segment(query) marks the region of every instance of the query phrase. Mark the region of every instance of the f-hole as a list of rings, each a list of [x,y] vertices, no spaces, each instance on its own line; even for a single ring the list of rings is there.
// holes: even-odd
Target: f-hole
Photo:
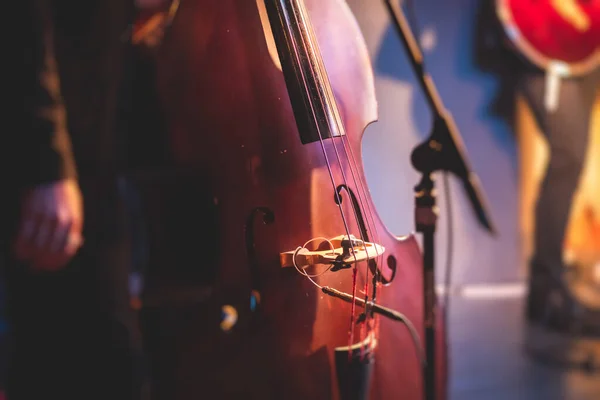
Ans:
[[[347,185],[343,184],[337,187],[334,196],[334,202],[339,205],[341,205],[343,201],[342,192],[346,191],[350,198],[353,207],[356,212],[356,216],[362,238],[366,241],[370,241],[370,239],[362,211],[356,196],[350,188]],[[377,260],[371,258],[368,262],[369,268],[373,274],[376,274],[384,285],[387,285],[391,283],[395,277],[396,273],[396,267],[395,263],[387,262],[392,271],[392,275],[390,279],[386,279],[378,270]]]

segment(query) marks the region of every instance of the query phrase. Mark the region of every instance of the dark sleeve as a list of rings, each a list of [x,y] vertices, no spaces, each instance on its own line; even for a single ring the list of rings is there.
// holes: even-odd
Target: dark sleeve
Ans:
[[[483,71],[502,75],[513,72],[515,68],[523,68],[523,64],[509,44],[500,21],[496,13],[494,0],[480,0],[479,6],[476,16],[475,31],[473,36],[475,41],[474,52],[474,60],[476,65]]]
[[[23,2],[22,36],[24,39],[21,81],[23,106],[21,123],[12,134],[18,136],[15,150],[16,162],[20,164],[19,178],[24,185],[32,185],[46,183],[67,178],[76,178],[77,175],[70,137],[67,127],[66,111],[61,94],[58,70],[54,54],[54,46],[52,14],[47,0],[18,0]]]
[[[479,70],[494,76],[497,82],[496,88],[489,104],[486,105],[487,111],[490,115],[501,118],[511,125],[513,124],[515,99],[521,77],[532,68],[519,56],[517,52],[508,41],[500,21],[497,17],[494,0],[479,0],[473,36],[473,62]]]

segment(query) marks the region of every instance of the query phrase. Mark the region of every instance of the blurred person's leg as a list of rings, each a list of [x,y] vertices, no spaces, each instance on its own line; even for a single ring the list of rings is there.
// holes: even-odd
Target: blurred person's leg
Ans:
[[[600,71],[587,76],[563,80],[560,87],[559,107],[553,112],[547,112],[544,106],[545,84],[545,76],[541,74],[532,74],[523,78],[521,88],[532,109],[540,129],[547,141],[549,148],[549,158],[545,176],[541,184],[535,213],[534,252],[531,262],[527,315],[531,321],[541,321],[549,315],[549,307],[553,307],[552,313],[559,314],[556,323],[569,324],[576,308],[581,306],[569,290],[565,276],[567,269],[563,262],[564,241],[574,195],[578,187],[587,151],[591,116],[599,81]]]
[[[2,243],[9,260],[6,271],[8,313],[12,343],[7,385],[7,397],[13,400],[29,399],[94,400],[136,400],[140,398],[141,377],[139,368],[140,354],[132,311],[129,306],[128,281],[129,261],[117,211],[116,190],[100,190],[86,193],[86,225],[84,246],[68,266],[57,272],[36,273],[24,265],[14,262],[6,245],[10,243],[10,233],[3,237]],[[6,223],[9,217],[1,221]]]

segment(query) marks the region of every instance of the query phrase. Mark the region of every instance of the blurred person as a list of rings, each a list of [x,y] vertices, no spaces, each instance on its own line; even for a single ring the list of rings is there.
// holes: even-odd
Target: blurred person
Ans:
[[[546,106],[546,73],[524,59],[508,41],[495,11],[496,2],[492,0],[483,0],[479,11],[476,38],[476,61],[482,69],[497,74],[500,79],[500,90],[492,107],[495,113],[506,118],[512,125],[514,115],[515,93],[520,93],[531,108],[536,122],[548,145],[549,159],[541,185],[535,210],[534,249],[530,264],[526,315],[529,321],[555,328],[566,329],[576,326],[589,333],[600,333],[600,312],[582,303],[575,294],[570,266],[564,265],[563,256],[564,242],[573,199],[579,183],[586,156],[592,111],[600,83],[600,69],[581,76],[561,79],[556,110],[549,110]],[[590,29],[591,22],[573,0],[549,1],[563,19],[580,31]]]
[[[133,3],[114,0],[21,0],[9,4],[9,32],[4,36],[5,64],[10,69],[5,76],[8,103],[3,109],[5,125],[0,157],[4,199],[0,216],[2,256],[6,271],[8,321],[12,341],[6,392],[10,400],[33,399],[136,399],[140,398],[141,376],[139,371],[140,353],[128,291],[128,259],[122,227],[123,217],[115,177],[123,160],[115,127],[118,91],[127,43],[123,38],[133,13]]]

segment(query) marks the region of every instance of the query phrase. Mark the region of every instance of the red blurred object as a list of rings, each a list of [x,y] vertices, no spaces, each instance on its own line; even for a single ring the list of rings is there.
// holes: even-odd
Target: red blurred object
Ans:
[[[547,69],[552,62],[562,62],[569,68],[568,75],[579,75],[587,73],[600,65],[600,0],[581,0],[575,1],[588,18],[590,23],[587,29],[581,30],[577,28],[557,11],[550,0],[496,0],[496,7],[499,18],[503,25],[508,38],[517,49],[532,63],[543,69]]]

